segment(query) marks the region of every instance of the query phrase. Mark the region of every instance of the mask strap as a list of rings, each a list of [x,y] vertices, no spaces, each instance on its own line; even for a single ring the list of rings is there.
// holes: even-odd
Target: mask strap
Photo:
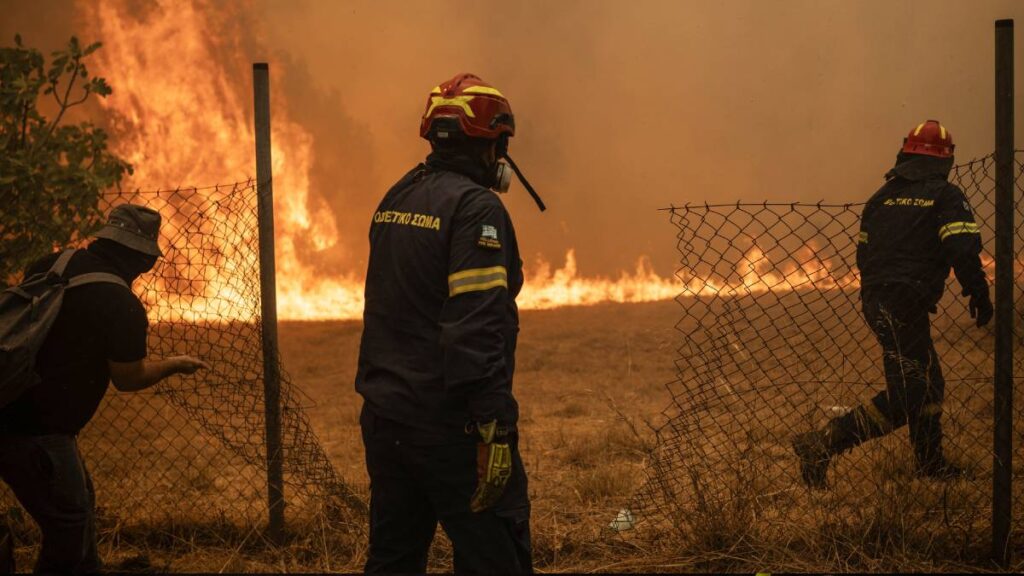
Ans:
[[[545,204],[526,179],[510,156],[509,157],[506,152],[503,156],[513,170],[517,177],[524,186],[542,212],[546,210]]]

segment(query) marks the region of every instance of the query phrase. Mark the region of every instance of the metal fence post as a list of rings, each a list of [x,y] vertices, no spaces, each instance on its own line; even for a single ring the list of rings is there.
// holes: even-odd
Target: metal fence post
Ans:
[[[998,20],[995,24],[995,158],[996,166],[995,229],[995,368],[994,391],[994,452],[992,542],[994,559],[1003,566],[1009,565],[1011,551],[1010,542],[1012,511],[1013,342],[1014,306],[1014,217],[1015,213],[1014,166],[1014,101],[1013,20]]]
[[[273,195],[272,187],[269,72],[267,63],[254,63],[253,69],[255,137],[258,210],[262,340],[265,405],[265,421],[269,523],[269,538],[275,545],[283,541],[284,521],[283,462],[281,431],[280,380],[277,325]]]

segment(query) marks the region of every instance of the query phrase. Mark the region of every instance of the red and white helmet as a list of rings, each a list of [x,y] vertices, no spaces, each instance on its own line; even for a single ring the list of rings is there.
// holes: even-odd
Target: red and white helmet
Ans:
[[[428,97],[425,112],[421,121],[420,136],[428,140],[450,138],[460,133],[468,137],[488,139],[496,139],[502,135],[514,136],[515,131],[514,120],[508,100],[495,88],[473,74],[462,73],[434,88]]]
[[[906,153],[933,156],[941,158],[948,158],[953,156],[954,146],[950,132],[937,120],[928,120],[913,129],[904,140],[902,151]]]

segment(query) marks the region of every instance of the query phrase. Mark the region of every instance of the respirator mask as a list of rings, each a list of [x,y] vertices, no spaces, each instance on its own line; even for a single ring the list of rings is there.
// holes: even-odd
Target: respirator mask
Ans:
[[[499,193],[504,193],[508,191],[511,184],[512,171],[506,160],[502,159],[497,161],[496,165],[493,190]]]
[[[513,172],[526,189],[542,212],[546,210],[546,206],[533,188],[523,175],[515,163],[508,154],[508,137],[504,135],[498,139],[496,150],[496,156],[498,160],[495,165],[494,184],[491,189],[499,193],[504,193],[508,191],[510,187]]]

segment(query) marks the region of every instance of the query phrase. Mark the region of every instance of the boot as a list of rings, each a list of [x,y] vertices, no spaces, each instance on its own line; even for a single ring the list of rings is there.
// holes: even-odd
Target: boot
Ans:
[[[948,461],[944,457],[939,460],[931,460],[924,464],[917,463],[917,476],[944,481],[960,479],[973,479],[973,475],[968,469]]]
[[[827,487],[826,475],[829,464],[833,456],[851,449],[869,439],[881,436],[888,432],[888,427],[873,422],[864,406],[860,406],[846,414],[831,420],[822,430],[799,434],[792,441],[792,448],[800,460],[801,476],[805,484],[811,488],[822,489]]]
[[[916,464],[916,472],[919,477],[930,478],[943,481],[961,478],[969,479],[973,477],[968,470],[947,460],[944,455],[941,445],[941,438],[930,442],[915,443],[914,449]]]
[[[943,436],[940,417],[940,413],[935,412],[917,417],[911,422],[910,431],[916,462],[916,471],[918,476],[940,480],[951,480],[959,478],[971,478],[970,472],[964,468],[948,461],[945,457],[942,445]]]
[[[799,459],[801,476],[804,483],[809,487],[815,489],[823,489],[827,487],[826,476],[832,454],[829,452],[824,433],[820,431],[812,431],[795,436],[792,441],[793,449]]]

